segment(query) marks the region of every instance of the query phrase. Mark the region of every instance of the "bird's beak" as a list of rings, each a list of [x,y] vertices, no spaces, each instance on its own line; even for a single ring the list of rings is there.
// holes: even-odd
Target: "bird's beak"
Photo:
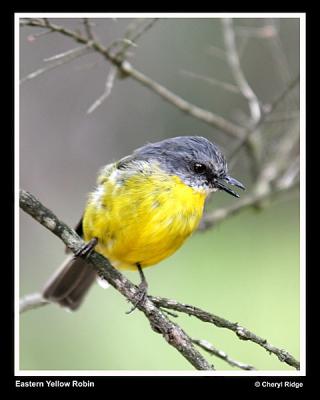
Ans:
[[[220,190],[222,190],[238,198],[240,197],[239,194],[229,188],[226,184],[226,183],[230,185],[235,186],[243,190],[245,190],[245,186],[240,182],[234,178],[233,178],[229,176],[226,176],[223,178],[218,179],[216,183],[216,187]]]

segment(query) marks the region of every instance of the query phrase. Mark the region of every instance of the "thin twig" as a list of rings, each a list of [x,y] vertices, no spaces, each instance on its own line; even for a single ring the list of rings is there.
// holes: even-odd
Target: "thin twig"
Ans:
[[[117,70],[116,68],[112,66],[108,74],[105,85],[105,89],[102,95],[91,105],[87,111],[87,115],[91,113],[95,110],[108,98],[111,93],[115,80],[117,74]]]
[[[136,44],[129,39],[127,38],[119,38],[121,39],[117,39],[110,44],[106,49],[107,52],[111,52],[115,48],[118,46],[126,44],[133,47],[137,47],[137,44]]]
[[[88,18],[84,18],[83,21],[83,23],[87,37],[90,41],[92,41],[96,40],[95,36],[92,30],[91,23]]]
[[[239,88],[236,86],[227,82],[225,82],[212,78],[204,76],[185,70],[181,70],[181,73],[192,78],[194,78],[216,86],[219,86],[228,91],[237,94],[241,93],[240,92]]]
[[[49,71],[60,66],[68,63],[72,61],[86,53],[90,50],[87,46],[83,47],[79,47],[57,55],[53,56],[54,57],[50,59],[56,59],[57,61],[51,64],[30,73],[26,76],[24,77],[20,80],[20,84],[21,84],[29,80],[31,80],[43,74],[44,73]]]
[[[90,51],[90,48],[86,45],[84,46],[80,46],[66,51],[61,53],[56,54],[47,58],[43,59],[44,62],[48,62],[55,61],[55,60],[67,57],[72,54],[79,54],[87,52],[85,51]]]
[[[184,313],[188,315],[194,316],[202,321],[211,323],[218,327],[225,328],[232,331],[242,340],[249,340],[259,345],[269,352],[275,354],[279,360],[297,369],[300,369],[300,364],[291,354],[284,350],[278,348],[267,342],[267,340],[260,337],[237,323],[231,322],[223,318],[203,310],[194,306],[180,303],[175,300],[158,297],[150,296],[150,298],[155,305]]]
[[[144,26],[139,30],[139,27],[136,23],[132,29],[128,29],[125,35],[125,40],[122,41],[123,47],[117,52],[116,56],[117,58],[124,59],[129,48],[132,46],[136,47],[137,45],[136,43],[142,35],[152,28],[154,25],[159,19],[160,18],[153,18]]]
[[[253,126],[257,126],[261,116],[261,110],[259,101],[256,95],[249,84],[245,76],[241,67],[240,60],[237,49],[235,35],[233,27],[233,23],[231,18],[226,18],[222,20],[224,28],[224,37],[226,49],[227,58],[234,78],[238,86],[240,91],[246,100],[247,100],[250,111],[251,118],[250,125]]]
[[[233,359],[230,357],[223,351],[216,348],[210,343],[208,341],[204,340],[193,339],[193,343],[197,345],[204,350],[210,354],[215,356],[225,361],[230,365],[234,367],[237,367],[244,370],[254,370],[257,369],[248,364],[243,363]]]

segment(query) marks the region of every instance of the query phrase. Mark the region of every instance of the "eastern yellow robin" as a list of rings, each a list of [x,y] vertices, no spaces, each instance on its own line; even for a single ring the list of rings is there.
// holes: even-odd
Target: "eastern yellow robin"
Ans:
[[[240,182],[228,175],[226,160],[219,148],[207,139],[199,136],[182,136],[148,144],[136,150],[132,154],[102,168],[97,179],[97,185],[89,197],[81,220],[76,229],[86,242],[93,242],[96,251],[104,255],[115,268],[135,270],[139,271],[142,279],[140,287],[146,292],[146,282],[142,269],[158,263],[175,252],[196,229],[202,217],[205,201],[209,193],[222,190],[234,196],[239,197],[228,185],[245,188]],[[89,288],[95,280],[96,272],[84,257],[69,257],[48,283],[43,292],[44,298],[73,310],[79,306]]]

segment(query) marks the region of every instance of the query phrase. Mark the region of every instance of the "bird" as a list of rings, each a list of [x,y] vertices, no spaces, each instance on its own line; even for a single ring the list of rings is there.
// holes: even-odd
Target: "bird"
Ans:
[[[134,150],[132,154],[105,166],[99,171],[95,187],[89,195],[82,217],[75,229],[87,244],[78,254],[67,257],[60,267],[44,286],[42,293],[43,298],[73,311],[80,307],[89,289],[97,278],[97,273],[93,266],[86,260],[86,254],[94,250],[106,257],[114,268],[121,270],[133,270],[139,272],[141,281],[138,287],[137,301],[130,313],[147,294],[148,285],[143,270],[160,262],[175,253],[197,228],[202,218],[206,200],[212,192],[223,191],[235,197],[240,195],[229,187],[234,186],[245,191],[245,185],[229,175],[226,159],[219,147],[213,142],[201,136],[178,136],[147,144]]]

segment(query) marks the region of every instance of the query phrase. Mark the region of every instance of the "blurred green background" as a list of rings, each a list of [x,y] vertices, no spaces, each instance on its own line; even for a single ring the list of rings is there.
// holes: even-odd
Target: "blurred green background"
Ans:
[[[89,191],[93,188],[98,168],[127,154],[144,143],[178,135],[199,134],[216,141],[226,151],[235,144],[225,134],[182,113],[130,79],[117,80],[110,96],[103,105],[90,115],[85,112],[102,93],[109,66],[93,53],[56,69],[20,86],[20,187],[30,191],[63,220],[73,226],[77,223]],[[150,293],[195,305],[246,327],[276,346],[286,349],[298,359],[300,350],[299,253],[299,202],[297,197],[265,208],[261,211],[247,210],[204,233],[195,233],[177,253],[157,266],[146,270]],[[52,305],[23,314],[20,319],[20,370],[192,370],[191,366],[157,334],[152,331],[146,319],[136,310],[130,317],[124,313],[131,307],[112,287],[104,291],[97,284],[77,313],[69,313]],[[186,70],[220,80],[233,82],[225,60],[212,54],[212,46],[223,48],[220,19],[162,19],[141,38],[131,61],[137,68],[191,102],[235,121],[248,112],[246,103],[240,96],[185,76],[181,71]],[[287,81],[299,71],[299,19],[242,19],[236,21],[236,26],[253,28],[268,24],[276,27],[278,33],[274,40],[256,37],[244,41],[241,36],[243,68],[252,86],[263,102],[271,101]],[[21,211],[20,220],[20,296],[38,291],[63,259],[64,247],[60,241]],[[180,314],[177,321],[192,337],[207,340],[233,358],[252,365],[261,370],[294,370],[251,342],[241,341],[231,332]],[[43,59],[77,46],[72,41],[57,34],[44,35],[33,40],[36,28],[22,28],[20,39],[20,68],[22,77],[43,65]],[[130,20],[95,19],[97,33],[105,45],[122,36]],[[231,173],[250,189],[251,180],[244,151]],[[212,208],[238,201],[220,192],[213,197]],[[218,370],[234,369],[223,361],[207,355]],[[53,20],[72,28],[80,26],[79,19]],[[268,127],[271,134],[287,127],[286,121]],[[128,271],[127,277],[138,283],[138,275]]]

